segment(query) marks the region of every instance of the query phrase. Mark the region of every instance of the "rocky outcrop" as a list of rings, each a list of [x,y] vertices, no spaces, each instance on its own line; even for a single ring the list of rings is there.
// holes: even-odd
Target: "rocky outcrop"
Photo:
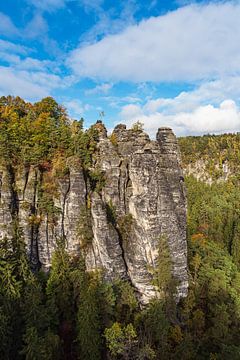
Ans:
[[[219,183],[222,182],[226,181],[233,176],[234,176],[235,172],[229,165],[228,161],[223,162],[219,165],[219,158],[217,163],[217,160],[213,166],[211,163],[211,169],[209,169],[209,160],[203,159],[205,158],[200,158],[194,162],[191,162],[183,167],[184,175],[187,176],[191,176],[195,177],[198,181],[202,181],[210,185],[211,185],[215,182]]]
[[[11,236],[12,222],[16,217],[22,227],[32,265],[48,269],[58,239],[64,238],[69,252],[73,254],[84,254],[87,269],[102,269],[106,279],[112,280],[117,277],[128,279],[134,286],[142,303],[146,303],[153,297],[159,295],[152,283],[152,277],[150,269],[156,266],[158,255],[159,242],[163,236],[167,238],[172,259],[174,275],[178,280],[178,297],[186,297],[188,286],[187,269],[186,222],[186,201],[183,177],[177,140],[171,129],[162,127],[158,131],[156,141],[152,141],[140,128],[127,130],[125,125],[117,125],[109,139],[103,125],[98,122],[99,140],[90,173],[95,171],[102,176],[102,185],[95,188],[91,186],[90,179],[76,159],[69,159],[68,172],[61,177],[53,178],[51,170],[35,168],[21,169],[11,173],[10,169],[2,168],[0,172],[0,238]],[[55,189],[51,198],[47,197],[49,187]]]

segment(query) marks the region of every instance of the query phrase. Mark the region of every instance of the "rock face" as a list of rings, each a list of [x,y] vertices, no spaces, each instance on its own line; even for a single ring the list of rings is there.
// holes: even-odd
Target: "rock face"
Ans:
[[[207,164],[206,160],[200,158],[193,163],[191,163],[187,164],[183,169],[184,175],[187,176],[191,176],[195,177],[198,181],[202,181],[210,185],[211,185],[215,182],[219,183],[222,182],[226,181],[234,175],[234,172],[229,165],[228,161],[227,160],[223,163],[221,165],[218,163],[214,164],[214,170],[218,175],[214,177],[214,176],[210,174]]]
[[[174,275],[178,280],[178,297],[186,297],[188,288],[187,267],[186,223],[186,201],[184,183],[177,140],[170,128],[162,128],[158,130],[156,141],[152,141],[142,130],[135,129],[127,130],[125,125],[117,125],[109,139],[103,125],[98,123],[99,137],[98,147],[94,158],[92,171],[100,173],[104,177],[103,185],[94,191],[90,187],[89,180],[78,162],[69,160],[69,172],[51,183],[48,171],[31,168],[15,171],[11,168],[7,169],[0,169],[0,238],[10,237],[13,228],[12,219],[17,218],[22,228],[30,258],[34,266],[49,269],[52,253],[56,247],[57,239],[64,238],[69,252],[73,254],[82,253],[85,257],[87,270],[102,269],[107,279],[112,280],[117,277],[128,279],[134,286],[142,303],[146,303],[158,293],[152,283],[152,276],[149,269],[155,267],[158,256],[159,242],[163,236],[167,238],[172,259]],[[55,187],[53,203],[48,204],[52,211],[44,209],[48,203],[42,195],[48,192],[50,186]]]

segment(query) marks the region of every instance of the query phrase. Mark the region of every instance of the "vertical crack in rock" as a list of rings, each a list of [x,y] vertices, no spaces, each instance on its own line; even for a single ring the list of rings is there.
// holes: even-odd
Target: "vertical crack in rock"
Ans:
[[[179,297],[183,297],[187,295],[188,287],[187,264],[187,253],[186,230],[186,199],[184,186],[182,181],[180,181],[183,177],[183,173],[181,167],[181,161],[179,149],[176,138],[171,129],[167,128],[159,128],[157,135],[157,139],[161,154],[161,165],[162,181],[169,185],[166,187],[162,186],[164,196],[162,199],[166,211],[170,216],[166,217],[166,222],[164,225],[164,232],[166,232],[168,236],[168,240],[171,254],[173,260],[174,274],[179,281],[178,291]]]
[[[12,207],[13,199],[12,201],[13,193],[13,185],[10,184],[13,180],[14,179],[11,180],[12,176],[9,176],[9,170],[7,166],[5,167],[2,166],[0,170],[1,178],[1,193],[0,214],[0,239],[9,238],[13,235],[13,226]],[[16,213],[16,211],[13,212]]]
[[[129,175],[129,164],[127,161],[126,168],[126,176],[124,190],[124,197],[123,195],[124,203],[124,207],[125,215],[128,212],[127,199],[128,198],[130,197],[132,187],[132,183],[130,178]]]
[[[99,269],[103,269],[106,279],[112,280],[118,277],[123,278],[127,278],[127,273],[125,264],[123,258],[122,250],[120,245],[118,232],[112,224],[108,220],[107,216],[106,207],[100,195],[96,192],[94,192],[91,197],[91,208],[93,236],[92,244],[86,256],[87,269],[92,269],[95,267]]]
[[[128,271],[128,266],[126,258],[122,235],[117,223],[114,221],[115,222],[110,224],[114,227],[114,228],[118,236],[118,241],[121,251],[121,255],[125,269],[124,279],[125,278],[127,278],[130,282],[130,279]]]
[[[63,239],[67,241],[68,244],[68,239],[66,239],[65,228],[65,220],[66,202],[70,189],[71,185],[70,176],[70,174],[69,174],[65,184],[66,186],[64,187],[66,187],[65,191],[63,195],[62,212],[61,229],[61,235]]]
[[[47,212],[46,217],[46,227],[45,234],[46,238],[47,252],[47,257],[49,262],[51,261],[50,256],[49,238],[49,215]]]
[[[10,212],[12,216],[12,220],[13,219],[17,218],[19,210],[19,205],[18,194],[16,190],[16,184],[15,173],[13,168],[11,165],[7,165],[7,171],[9,186],[11,196],[10,205],[9,203]]]
[[[22,194],[22,198],[23,202],[25,198],[25,192],[27,187],[29,176],[29,168],[30,170],[29,166],[25,166],[24,171],[24,178],[25,180]]]
[[[37,211],[37,206],[38,188],[40,185],[42,181],[42,173],[40,173],[38,169],[35,169],[34,175],[33,192],[33,197],[31,205],[31,215],[30,219],[31,223],[31,235],[30,256],[30,261],[34,270],[38,270],[40,268],[41,264],[39,258],[39,251],[38,247],[39,247],[38,243],[39,239],[39,232],[40,216]]]
[[[1,205],[2,196],[2,192],[3,178],[3,173],[4,172],[0,171],[0,203]]]

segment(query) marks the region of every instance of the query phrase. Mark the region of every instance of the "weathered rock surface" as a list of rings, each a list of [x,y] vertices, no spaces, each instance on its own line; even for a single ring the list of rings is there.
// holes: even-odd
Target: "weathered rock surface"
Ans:
[[[59,238],[65,238],[68,251],[73,254],[81,253],[85,256],[87,269],[102,269],[107,279],[111,280],[117,277],[129,279],[138,293],[142,303],[146,303],[157,294],[156,289],[152,284],[152,276],[149,269],[156,266],[159,242],[162,236],[167,237],[173,264],[174,274],[179,281],[178,294],[181,298],[186,296],[188,287],[187,268],[186,221],[186,199],[178,145],[175,137],[170,128],[159,128],[156,141],[151,141],[146,133],[140,130],[127,130],[125,125],[119,125],[114,129],[111,139],[108,138],[104,126],[97,124],[100,134],[97,151],[92,168],[104,174],[105,184],[99,191],[92,191],[80,164],[69,161],[69,173],[51,183],[48,178],[48,172],[32,168],[19,170],[14,173],[14,169],[0,169],[0,238],[11,237],[12,219],[18,218],[25,237],[30,258],[35,267],[41,266],[47,270],[50,266],[51,257]],[[48,185],[56,187],[50,213],[41,207],[42,195],[45,190],[47,194]],[[84,234],[88,230],[88,242],[84,243]],[[86,213],[88,217],[86,226]]]
[[[202,181],[210,185],[216,182],[218,183],[226,181],[233,176],[235,172],[233,171],[229,165],[228,161],[226,161],[220,165],[219,163],[214,164],[214,171],[217,175],[210,174],[208,167],[208,163],[205,159],[200,158],[199,159],[192,163],[187,164],[184,168],[183,166],[183,171],[185,176],[192,176],[196,178],[197,180]]]

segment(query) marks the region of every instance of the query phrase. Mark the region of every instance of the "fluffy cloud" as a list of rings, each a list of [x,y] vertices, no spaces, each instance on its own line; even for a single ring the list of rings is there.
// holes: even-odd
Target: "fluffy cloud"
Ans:
[[[27,56],[27,55],[33,51],[30,48],[7,41],[3,40],[0,40],[0,56],[1,60],[7,63],[15,69],[22,70],[41,71],[45,71],[52,70],[56,72],[58,71],[58,67],[56,62],[48,60],[40,60]]]
[[[107,94],[111,89],[113,86],[113,84],[107,83],[102,83],[104,84],[96,85],[95,88],[87,90],[85,92],[86,95],[104,94]]]
[[[34,39],[39,41],[43,44],[45,49],[49,54],[57,56],[62,55],[62,52],[56,41],[49,37],[49,26],[47,21],[43,15],[43,9],[39,8],[34,13],[31,19],[27,22],[25,26],[21,28],[16,27],[11,18],[4,14],[0,12],[0,35],[3,35],[9,38],[25,40]],[[66,0],[62,1],[54,0],[47,1],[43,0],[40,1],[34,0],[29,1],[37,6],[41,3],[43,7],[48,4],[49,6],[49,11],[52,9],[56,10],[62,2],[64,6]],[[54,7],[56,4],[56,8]]]
[[[110,34],[114,34],[118,33],[130,25],[135,24],[135,13],[139,8],[135,0],[131,0],[119,2],[118,7],[110,7],[108,10],[102,6],[105,0],[81,0],[79,3],[84,9],[86,13],[95,12],[96,22],[87,32],[83,33],[80,39],[85,42],[89,43],[94,42],[98,39]]]
[[[131,102],[122,107],[120,114],[120,121],[126,122],[130,126],[138,120],[144,122],[146,130],[154,137],[159,126],[171,126],[178,135],[213,133],[231,132],[240,131],[239,103],[240,93],[240,76],[228,77],[217,80],[205,82],[191,91],[184,91],[175,97],[169,98],[161,98],[146,97],[145,101]]]
[[[28,48],[8,41],[0,40],[0,54],[1,60],[8,64],[4,66],[0,66],[0,95],[6,95],[8,94],[21,96],[26,99],[31,100],[35,100],[51,94],[53,90],[65,87],[71,85],[73,81],[73,77],[61,77],[61,75],[58,68],[54,62],[47,60],[40,60],[25,56],[32,50]]]
[[[82,115],[83,116],[84,113],[90,109],[90,105],[86,104],[83,104],[80,100],[76,99],[71,99],[73,100],[65,101],[64,104],[68,111],[71,117],[79,119]]]
[[[40,36],[46,35],[48,31],[48,25],[46,21],[42,15],[37,13],[36,13],[30,21],[26,26],[22,33],[25,38],[36,38]]]
[[[142,21],[137,25],[130,26],[120,33],[113,35],[109,35],[97,42],[90,45],[83,45],[71,53],[67,63],[77,75],[89,77],[96,77],[110,81],[114,80],[141,81],[190,81],[206,79],[240,72],[240,56],[239,47],[240,27],[239,23],[240,13],[240,4],[236,2],[225,2],[220,4],[196,5],[189,5],[158,17],[154,17]]]
[[[30,100],[34,100],[49,95],[52,90],[63,85],[60,77],[52,74],[41,72],[36,73],[27,71],[17,71],[12,68],[0,66],[0,94],[3,95],[11,94],[12,95],[18,95],[26,99]]]
[[[25,55],[29,53],[31,50],[31,49],[25,46],[17,44],[4,40],[0,39],[0,51],[8,52],[13,53]]]
[[[183,91],[177,96],[173,98],[165,98],[149,99],[144,106],[144,111],[147,113],[152,113],[158,111],[160,111],[166,114],[174,114],[180,112],[185,112],[192,111],[198,107],[202,105],[213,104],[218,105],[226,99],[240,99],[240,76],[235,77],[228,77],[221,79],[205,82],[191,91]]]
[[[236,104],[233,100],[225,100],[218,106],[214,106],[209,104],[196,107],[194,110],[190,111],[179,112],[174,114],[167,114],[159,111],[150,111],[150,109],[155,110],[149,106],[151,102],[148,102],[143,106],[132,104],[127,105],[123,107],[120,116],[121,120],[130,126],[137,121],[143,122],[145,130],[153,137],[154,137],[158,128],[162,126],[171,126],[177,135],[183,135],[211,133],[233,132],[240,131],[240,111]]]
[[[41,36],[41,37],[46,35],[48,31],[48,25],[42,14],[40,12],[36,12],[33,16],[31,20],[28,22],[24,28],[17,28],[10,18],[6,15],[5,14],[0,12],[0,34],[1,34],[8,37],[15,37],[28,39],[29,38],[35,38]]]
[[[19,34],[19,31],[8,16],[0,12],[0,34],[10,37]]]

